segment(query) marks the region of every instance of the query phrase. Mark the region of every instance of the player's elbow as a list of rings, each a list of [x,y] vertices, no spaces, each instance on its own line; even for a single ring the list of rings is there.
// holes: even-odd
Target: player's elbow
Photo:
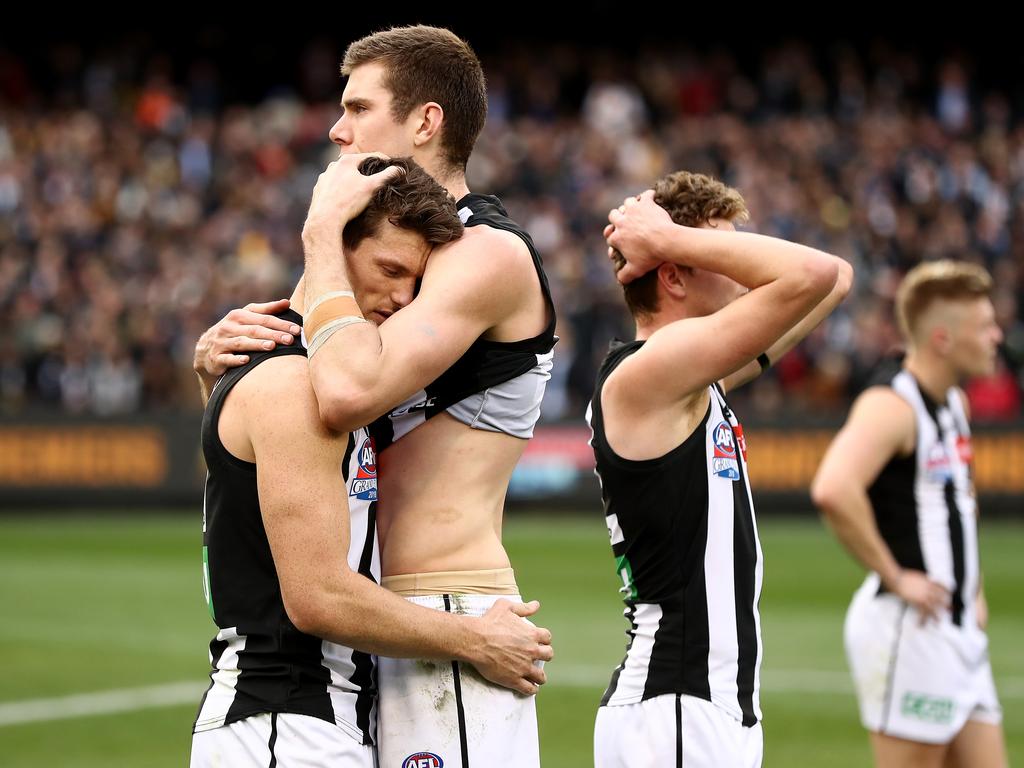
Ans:
[[[292,594],[282,589],[282,596],[285,609],[288,618],[298,631],[312,636],[329,639],[335,642],[347,643],[350,639],[344,627],[340,625],[340,618],[348,614],[342,611],[338,611],[332,615],[332,601],[329,595],[317,588],[307,588],[300,590],[292,590]]]
[[[366,389],[353,382],[341,380],[333,382],[327,387],[322,395],[318,392],[319,415],[322,422],[333,430],[341,432],[350,432],[367,425],[379,414],[373,413],[372,401]]]
[[[854,280],[854,271],[852,265],[844,259],[835,257],[838,273],[834,290],[838,293],[840,300],[846,297],[852,288]]]
[[[297,630],[305,634],[350,646],[360,645],[365,638],[359,611],[359,604],[352,588],[351,578],[364,578],[346,569],[333,573],[333,578],[296,585],[282,584],[282,599],[288,619]]]
[[[825,298],[835,287],[839,278],[839,268],[836,258],[817,252],[803,263],[803,267],[797,277],[799,293],[807,297],[807,299],[816,303]]]
[[[314,599],[310,599],[309,595],[289,595],[287,590],[282,590],[282,597],[286,613],[290,622],[302,633],[317,636],[323,636],[323,613]]]
[[[843,494],[839,485],[820,473],[812,481],[810,492],[812,502],[823,517],[830,519],[836,516],[841,508],[841,501]]]

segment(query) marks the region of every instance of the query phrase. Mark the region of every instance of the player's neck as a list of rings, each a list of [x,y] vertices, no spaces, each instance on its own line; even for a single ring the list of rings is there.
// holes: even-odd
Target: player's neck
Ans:
[[[687,312],[687,307],[681,304],[674,304],[670,306],[666,306],[653,315],[642,316],[635,318],[636,324],[636,340],[646,340],[658,330],[677,321],[687,319],[692,316]]]
[[[945,402],[948,390],[959,383],[957,375],[945,361],[935,357],[922,350],[911,350],[906,357],[902,366],[913,375],[922,389],[937,403]]]
[[[439,159],[432,162],[420,161],[426,171],[454,197],[456,202],[469,193],[464,170],[458,169],[454,170]]]

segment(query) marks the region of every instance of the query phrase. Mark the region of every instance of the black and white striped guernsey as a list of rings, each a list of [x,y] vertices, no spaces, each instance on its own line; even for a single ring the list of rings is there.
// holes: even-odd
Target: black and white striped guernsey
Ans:
[[[616,568],[622,579],[629,642],[625,658],[614,672],[601,706],[630,704],[666,694],[687,694],[713,702],[747,727],[760,722],[759,675],[762,651],[758,603],[762,584],[763,564],[748,479],[743,431],[718,385],[710,386],[708,410],[690,437],[659,458],[637,461],[620,458],[607,443],[600,400],[605,380],[623,360],[641,348],[644,342],[615,343],[601,366],[587,417],[593,433],[593,447]]]
[[[890,380],[889,386],[912,407],[915,415],[916,446],[911,455],[891,459],[868,490],[880,534],[901,567],[923,571],[951,592],[951,621],[958,626],[963,626],[968,615],[973,626],[975,596],[978,590],[979,568],[977,541],[976,506],[972,488],[970,430],[960,391],[951,387],[944,403],[937,403],[923,391],[912,374],[904,368]]]
[[[377,449],[381,452],[430,418],[444,412],[473,428],[509,434],[521,438],[529,438],[539,417],[541,403],[552,365],[556,318],[553,302],[541,259],[529,234],[509,217],[497,197],[469,193],[457,202],[458,213],[466,227],[486,226],[510,232],[518,236],[528,248],[538,275],[549,317],[546,327],[535,337],[512,342],[500,342],[480,338],[447,370],[433,382],[375,421],[370,427]]]
[[[373,656],[298,631],[287,616],[259,504],[255,464],[240,460],[228,452],[219,439],[218,421],[226,397],[233,387],[254,368],[282,355],[305,355],[305,349],[297,343],[268,352],[251,354],[249,364],[228,371],[215,385],[204,415],[201,440],[208,470],[203,511],[204,592],[211,615],[219,630],[210,645],[211,683],[202,700],[193,731],[200,732],[235,722],[256,713],[292,713],[311,716],[337,724],[363,744],[374,744],[376,729],[376,670]],[[351,433],[341,470],[346,482],[351,524],[350,567],[379,583],[380,571],[375,535],[376,465],[372,442],[364,429]],[[301,326],[301,317],[289,310],[278,316]]]

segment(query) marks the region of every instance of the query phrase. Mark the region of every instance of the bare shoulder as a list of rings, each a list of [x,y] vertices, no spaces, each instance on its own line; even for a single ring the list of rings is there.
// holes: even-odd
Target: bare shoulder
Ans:
[[[233,393],[241,402],[254,433],[294,425],[295,430],[314,435],[326,435],[330,432],[320,422],[318,405],[310,380],[307,358],[302,354],[276,356],[258,365],[237,384]]]
[[[873,386],[868,388],[855,399],[852,410],[865,418],[873,420],[882,420],[892,416],[913,418],[913,410],[908,401],[889,386]]]
[[[524,241],[516,234],[503,230],[481,225],[467,228],[458,240],[435,249],[428,262],[427,271],[433,266],[448,266],[457,265],[461,268],[471,267],[475,270],[481,270],[493,274],[502,274],[513,276],[520,272],[531,275],[533,271],[533,263],[531,255]]]
[[[522,309],[524,295],[535,295],[540,302],[539,283],[530,253],[523,241],[516,235],[484,226],[467,229],[460,240],[435,249],[428,260],[422,284],[421,295],[443,299],[446,307],[461,306],[475,317],[485,319],[488,327],[496,325]]]
[[[654,397],[646,364],[651,352],[644,347],[624,360],[606,377],[601,394],[602,408],[614,410],[634,418],[654,414],[682,414],[689,418],[698,413],[702,416],[707,407],[710,395],[708,387],[704,386],[687,393],[669,398]]]
[[[864,391],[853,403],[846,427],[860,430],[870,430],[887,437],[900,447],[903,453],[909,453],[913,447],[915,436],[915,417],[912,405],[890,387],[884,386],[873,386]]]

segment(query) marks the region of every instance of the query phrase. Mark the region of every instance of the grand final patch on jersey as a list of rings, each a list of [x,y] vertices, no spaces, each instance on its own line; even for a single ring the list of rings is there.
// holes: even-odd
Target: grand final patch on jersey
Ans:
[[[429,752],[420,752],[409,756],[402,762],[402,768],[443,768],[443,760],[436,754]]]
[[[935,442],[927,452],[925,464],[925,472],[930,481],[937,483],[944,484],[953,479],[953,470],[951,460],[942,442]]]
[[[712,461],[712,471],[718,477],[734,481],[739,480],[740,476],[737,455],[737,445],[734,433],[728,422],[722,421],[714,429],[712,435],[714,446]]]
[[[365,438],[361,445],[357,450],[357,458],[358,468],[355,476],[350,483],[350,496],[363,500],[377,501],[377,476],[375,450],[372,438]]]

